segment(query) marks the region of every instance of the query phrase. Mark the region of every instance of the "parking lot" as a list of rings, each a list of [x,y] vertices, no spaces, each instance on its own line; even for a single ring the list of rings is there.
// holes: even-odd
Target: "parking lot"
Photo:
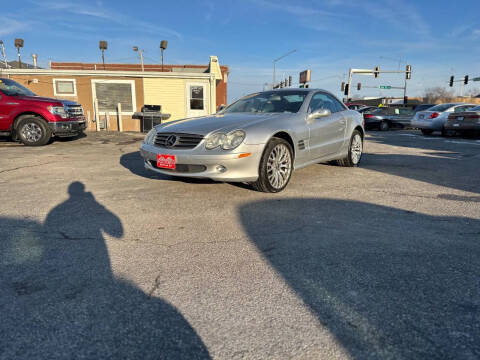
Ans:
[[[0,212],[0,313],[0,359],[64,358],[161,359],[393,359],[438,358],[472,359],[480,357],[480,139],[425,137],[417,131],[368,132],[361,167],[350,169],[321,163],[295,172],[287,189],[278,195],[255,192],[247,185],[175,178],[146,172],[138,151],[143,136],[132,133],[90,133],[81,139],[56,141],[45,147],[29,147],[0,140],[0,186],[2,190]]]

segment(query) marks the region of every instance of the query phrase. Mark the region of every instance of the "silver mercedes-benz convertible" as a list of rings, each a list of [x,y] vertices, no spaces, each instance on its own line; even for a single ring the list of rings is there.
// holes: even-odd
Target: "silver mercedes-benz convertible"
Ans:
[[[255,189],[265,192],[279,192],[287,186],[293,171],[311,164],[336,160],[339,165],[352,167],[358,165],[362,156],[364,134],[363,119],[360,113],[350,110],[334,96],[327,91],[315,89],[283,89],[256,93],[241,98],[215,115],[174,121],[158,125],[147,134],[141,146],[141,153],[147,169],[164,174],[186,177],[206,178],[227,182],[247,182],[252,184]]]

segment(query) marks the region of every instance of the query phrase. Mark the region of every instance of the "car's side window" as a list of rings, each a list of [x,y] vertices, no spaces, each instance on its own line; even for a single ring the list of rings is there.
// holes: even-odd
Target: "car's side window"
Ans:
[[[328,109],[332,113],[333,113],[345,110],[343,106],[336,99],[329,95],[324,93],[317,93],[313,95],[313,96],[310,102],[309,108],[309,112],[311,113],[317,110],[322,109]]]

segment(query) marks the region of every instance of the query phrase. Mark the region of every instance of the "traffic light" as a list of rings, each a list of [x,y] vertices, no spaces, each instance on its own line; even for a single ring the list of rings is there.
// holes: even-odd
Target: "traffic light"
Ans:
[[[292,85],[292,76],[289,76],[288,79],[288,86],[291,87]]]
[[[361,89],[361,83],[357,83],[357,90],[360,91]]]
[[[376,66],[374,72],[374,78],[378,78],[380,70],[380,67],[378,66]]]
[[[345,90],[345,82],[342,82],[341,85],[341,91],[344,92]]]
[[[452,87],[453,87],[454,77],[455,76],[451,76],[450,79],[449,86]]]
[[[408,96],[404,96],[404,104],[407,104],[408,102]]]
[[[411,65],[406,65],[406,78],[407,80],[411,79]]]
[[[469,76],[467,74],[464,79],[464,84],[467,85],[469,80]]]
[[[349,84],[347,84],[349,83],[345,84],[344,95],[347,95],[348,97],[349,89]]]

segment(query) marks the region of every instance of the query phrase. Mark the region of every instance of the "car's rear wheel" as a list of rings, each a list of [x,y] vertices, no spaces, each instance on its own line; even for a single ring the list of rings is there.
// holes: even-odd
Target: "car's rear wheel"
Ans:
[[[338,166],[351,167],[356,167],[360,162],[363,152],[363,139],[360,132],[358,130],[354,130],[351,137],[350,142],[348,153],[346,157],[337,161]]]
[[[422,134],[425,135],[431,135],[433,132],[433,130],[427,129],[421,129]]]
[[[41,146],[47,144],[51,137],[51,131],[45,121],[37,117],[31,117],[23,118],[19,124],[16,132],[18,137],[23,144],[27,146]]]
[[[273,138],[267,145],[260,160],[259,171],[259,176],[256,182],[252,183],[252,185],[257,191],[273,193],[282,191],[288,184],[290,180],[293,168],[293,151],[291,145],[286,140],[278,138]]]
[[[389,125],[388,121],[381,121],[379,125],[379,130],[382,131],[388,131],[390,127],[390,123]]]

